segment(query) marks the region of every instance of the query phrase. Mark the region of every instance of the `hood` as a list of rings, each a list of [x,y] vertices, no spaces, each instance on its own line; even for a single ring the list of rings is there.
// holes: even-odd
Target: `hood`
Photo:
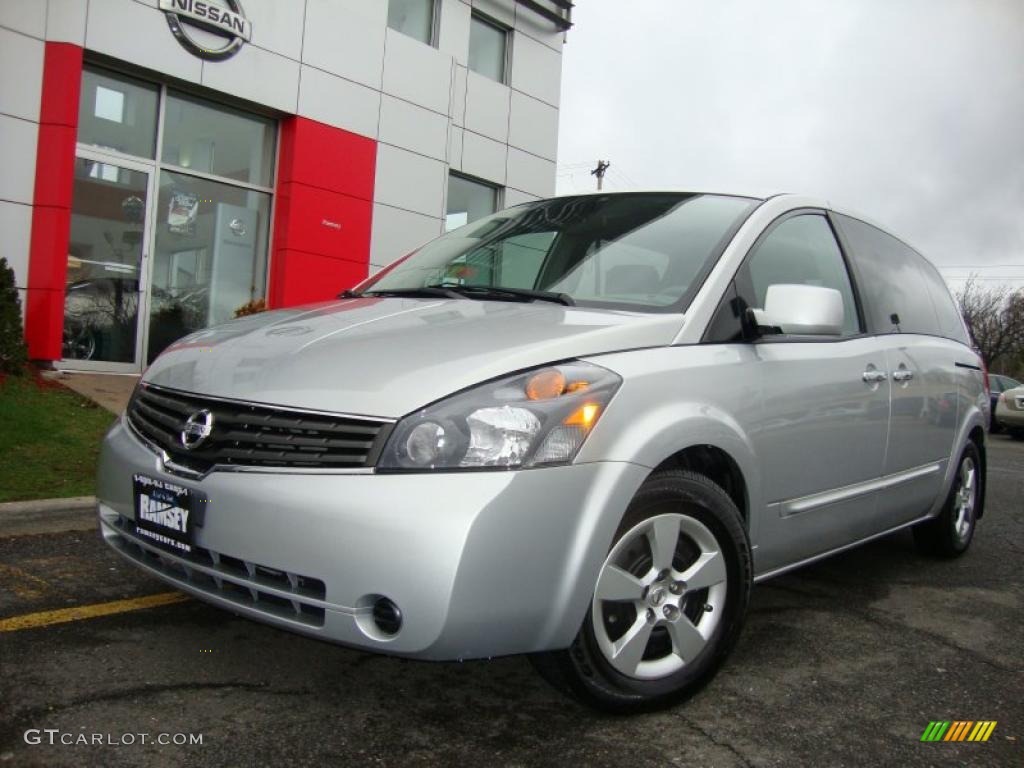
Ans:
[[[272,311],[247,317],[189,335],[168,348],[146,371],[143,381],[190,392],[298,408],[397,418],[468,386],[518,370],[580,356],[670,344],[683,324],[680,314],[639,313],[564,306],[546,302],[530,303],[443,299],[357,298],[294,309]]]

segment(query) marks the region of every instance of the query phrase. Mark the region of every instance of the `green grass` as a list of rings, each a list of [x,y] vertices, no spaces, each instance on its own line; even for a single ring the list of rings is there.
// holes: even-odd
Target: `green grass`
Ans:
[[[60,385],[25,377],[7,377],[0,382],[0,502],[48,498],[93,495],[95,491],[95,474],[101,439],[115,418],[111,413]]]

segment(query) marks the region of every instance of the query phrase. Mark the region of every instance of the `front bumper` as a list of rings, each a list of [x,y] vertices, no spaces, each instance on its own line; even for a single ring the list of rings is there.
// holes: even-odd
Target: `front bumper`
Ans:
[[[202,599],[245,616],[319,638],[374,651],[431,659],[464,659],[564,648],[571,643],[588,608],[595,578],[624,511],[649,470],[631,463],[601,462],[523,471],[404,474],[306,474],[287,472],[214,472],[195,482],[164,472],[161,460],[120,421],[108,433],[100,459],[97,496],[102,535],[111,547],[149,572]],[[195,552],[187,556],[166,552],[134,534],[133,473],[142,473],[186,486],[208,500],[203,525],[196,529]],[[404,618],[401,630],[390,638],[375,632],[371,617],[373,596],[385,596],[398,605]]]

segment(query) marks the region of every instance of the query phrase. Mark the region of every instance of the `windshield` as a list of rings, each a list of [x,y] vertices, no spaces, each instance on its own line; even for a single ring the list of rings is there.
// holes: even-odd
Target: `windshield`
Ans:
[[[481,288],[547,292],[569,297],[575,304],[647,311],[684,311],[729,240],[759,201],[747,198],[676,193],[637,193],[572,197],[538,201],[510,208],[447,233],[364,282],[358,290],[368,294],[444,288],[463,290],[467,296],[489,297]]]

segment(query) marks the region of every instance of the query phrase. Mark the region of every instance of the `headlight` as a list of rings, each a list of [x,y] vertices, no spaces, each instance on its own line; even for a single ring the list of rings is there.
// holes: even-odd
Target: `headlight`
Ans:
[[[607,369],[587,363],[569,363],[535,370],[487,383],[459,393],[402,419],[392,433],[378,463],[380,470],[422,470],[468,468],[513,468],[567,463],[573,460],[621,383],[621,378]]]

